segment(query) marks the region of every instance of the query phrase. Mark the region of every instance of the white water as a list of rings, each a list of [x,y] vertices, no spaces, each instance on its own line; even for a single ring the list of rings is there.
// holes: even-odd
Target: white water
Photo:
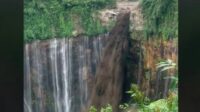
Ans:
[[[87,102],[90,92],[88,92],[88,79],[93,76],[96,70],[96,66],[99,62],[102,54],[103,47],[105,43],[108,36],[107,35],[103,35],[95,38],[79,37],[71,39],[66,38],[58,39],[54,39],[42,41],[35,41],[31,43],[25,45],[24,49],[24,71],[24,111],[27,112],[81,112]]]

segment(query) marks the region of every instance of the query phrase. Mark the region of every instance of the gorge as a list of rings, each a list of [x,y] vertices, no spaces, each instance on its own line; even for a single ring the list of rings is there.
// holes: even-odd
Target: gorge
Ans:
[[[148,41],[146,44],[130,38],[129,31],[129,13],[124,13],[119,15],[115,27],[108,33],[99,35],[91,38],[81,35],[71,38],[56,38],[45,40],[38,40],[28,43],[24,47],[24,108],[25,112],[87,112],[90,105],[94,105],[97,109],[110,103],[113,107],[114,112],[119,112],[118,105],[126,101],[129,97],[125,92],[130,89],[130,84],[133,82],[139,85],[139,86],[146,96],[149,96],[154,99],[165,97],[168,91],[170,80],[161,80],[159,73],[152,69],[149,64],[153,64],[154,59],[145,61],[147,58],[151,58],[156,54],[149,55],[152,53],[149,45],[148,47]],[[159,48],[151,47],[158,52],[156,53],[164,54],[169,57],[174,57],[175,61],[177,57],[173,55],[177,53],[176,45],[168,49],[165,44],[161,44],[164,46]],[[150,79],[145,78],[148,72]],[[150,56],[145,58],[144,54]]]

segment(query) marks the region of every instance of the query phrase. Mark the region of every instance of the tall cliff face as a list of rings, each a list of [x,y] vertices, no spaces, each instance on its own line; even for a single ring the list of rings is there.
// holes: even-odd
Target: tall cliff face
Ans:
[[[138,78],[138,84],[143,92],[144,92],[146,96],[150,97],[152,99],[157,99],[167,97],[168,95],[169,90],[170,86],[170,82],[173,81],[169,78],[165,78],[171,76],[178,75],[177,70],[175,69],[171,69],[167,71],[163,72],[156,68],[156,64],[160,61],[169,59],[176,63],[178,63],[178,44],[176,40],[172,39],[168,40],[156,39],[149,39],[149,40],[142,43],[140,48],[141,50],[141,55],[140,62],[139,62],[141,66],[140,68],[140,72],[137,74]]]
[[[177,58],[177,46],[171,41],[166,42],[158,41],[159,42],[153,41],[143,42],[136,40],[129,39],[129,13],[121,13],[117,19],[116,26],[112,29],[110,33],[91,38],[80,36],[72,38],[53,39],[42,41],[35,41],[31,43],[27,43],[24,48],[24,108],[25,112],[88,112],[89,106],[95,106],[97,109],[110,103],[113,107],[113,112],[119,112],[118,107],[119,103],[127,101],[130,97],[124,92],[130,89],[130,83],[136,83],[145,94],[153,99],[161,98],[166,96],[169,88],[170,80],[164,80],[155,68],[156,62],[160,59],[166,59],[170,58],[176,62]]]
[[[43,41],[35,41],[31,43],[26,44],[24,50],[24,108],[25,112],[80,112],[85,106],[85,104],[88,100],[88,96],[90,96],[90,86],[94,76],[96,72],[96,67],[98,64],[102,55],[103,50],[108,38],[108,34],[104,34],[94,38],[90,38],[82,36],[77,37],[73,38],[54,39]]]
[[[121,100],[122,96],[122,91],[125,68],[125,57],[127,52],[129,31],[128,25],[129,23],[129,14],[127,13],[122,15],[118,17],[119,22],[117,22],[116,27],[108,34],[97,36],[99,37],[89,38],[82,36],[77,37],[73,38],[53,39],[42,41],[35,41],[31,43],[26,44],[24,50],[25,59],[24,70],[24,106],[25,112],[80,112],[88,109],[86,105],[89,102],[99,107],[105,104],[109,103],[113,105],[116,110],[117,106]]]
[[[105,48],[103,56],[101,61],[97,67],[97,71],[95,77],[94,87],[93,87],[89,105],[91,106],[91,105],[95,106],[98,110],[102,107],[108,105],[106,104],[111,104],[113,108],[113,111],[116,112],[118,111],[118,106],[121,101],[123,94],[123,87],[124,79],[126,72],[126,57],[128,52],[128,48],[129,28],[129,19],[130,13],[124,13],[118,16],[118,17],[116,26],[113,29],[110,34],[109,40]]]
[[[140,90],[149,98],[154,100],[167,97],[168,95],[169,90],[170,86],[172,80],[169,78],[165,78],[172,76],[177,75],[177,70],[173,69],[163,72],[156,68],[156,64],[160,62],[161,60],[165,60],[169,59],[176,63],[178,62],[178,45],[176,40],[170,40],[154,39],[150,39],[149,40],[141,41],[137,40],[133,40],[129,41],[131,42],[127,60],[128,60],[127,66],[128,66],[127,78],[126,81],[134,83],[138,85]],[[126,86],[126,91],[129,87],[130,83],[128,83],[128,86]],[[125,100],[129,98],[128,96],[124,96]]]

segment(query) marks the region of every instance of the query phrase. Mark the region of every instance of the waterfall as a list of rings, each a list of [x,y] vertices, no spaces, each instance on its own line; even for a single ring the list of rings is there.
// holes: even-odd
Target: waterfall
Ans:
[[[30,46],[26,45],[25,44],[25,48],[24,52],[25,50],[24,55],[25,53],[24,58],[25,56],[24,60],[25,58],[24,62],[25,62],[24,68],[26,76],[25,74],[24,77],[24,106],[27,107],[23,109],[25,109],[25,112],[32,112],[32,105],[30,104],[32,104],[31,100],[32,102],[31,98],[32,100],[31,95],[31,84],[30,69],[29,56],[28,47]]]
[[[101,58],[108,34],[104,34],[97,37],[90,38],[83,36],[76,37],[72,38],[56,38],[48,40],[34,41],[35,42],[25,44],[24,49],[24,111],[27,112],[81,112],[81,109],[84,109],[87,102],[90,94],[89,90],[88,83],[91,77],[93,77],[96,71],[96,67],[99,62]]]

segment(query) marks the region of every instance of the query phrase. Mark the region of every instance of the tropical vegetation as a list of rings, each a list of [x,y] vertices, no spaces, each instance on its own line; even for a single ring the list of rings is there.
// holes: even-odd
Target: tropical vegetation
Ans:
[[[131,111],[131,107],[136,108],[134,109],[138,111],[136,112],[178,112],[178,79],[177,75],[174,75],[166,78],[171,78],[172,80],[168,97],[161,99],[155,100],[151,100],[147,97],[140,91],[138,86],[136,84],[132,84],[130,90],[126,92],[131,96],[131,97],[130,101],[121,105],[118,107],[126,112],[127,112]],[[164,72],[170,69],[177,69],[177,68],[176,64],[169,59],[165,61],[161,61],[161,62],[157,64],[157,68],[162,68],[161,71]],[[111,105],[107,105],[109,106],[102,108],[100,112],[112,112],[112,109]],[[92,105],[89,112],[97,112],[97,110]]]
[[[80,33],[85,34],[90,36],[105,32],[106,28],[102,26],[99,20],[94,16],[92,15],[97,14],[97,10],[106,7],[110,7],[115,4],[114,3],[115,0],[61,0],[63,1],[57,0],[25,0],[24,3],[24,39],[25,41],[29,41],[37,39],[41,39],[39,40],[57,37],[70,37],[76,35],[78,29],[82,30],[84,30]]]
[[[157,37],[166,39],[171,38],[177,38],[178,36],[178,0],[143,0],[141,1],[142,13],[144,17],[144,32],[146,37],[148,38]]]

